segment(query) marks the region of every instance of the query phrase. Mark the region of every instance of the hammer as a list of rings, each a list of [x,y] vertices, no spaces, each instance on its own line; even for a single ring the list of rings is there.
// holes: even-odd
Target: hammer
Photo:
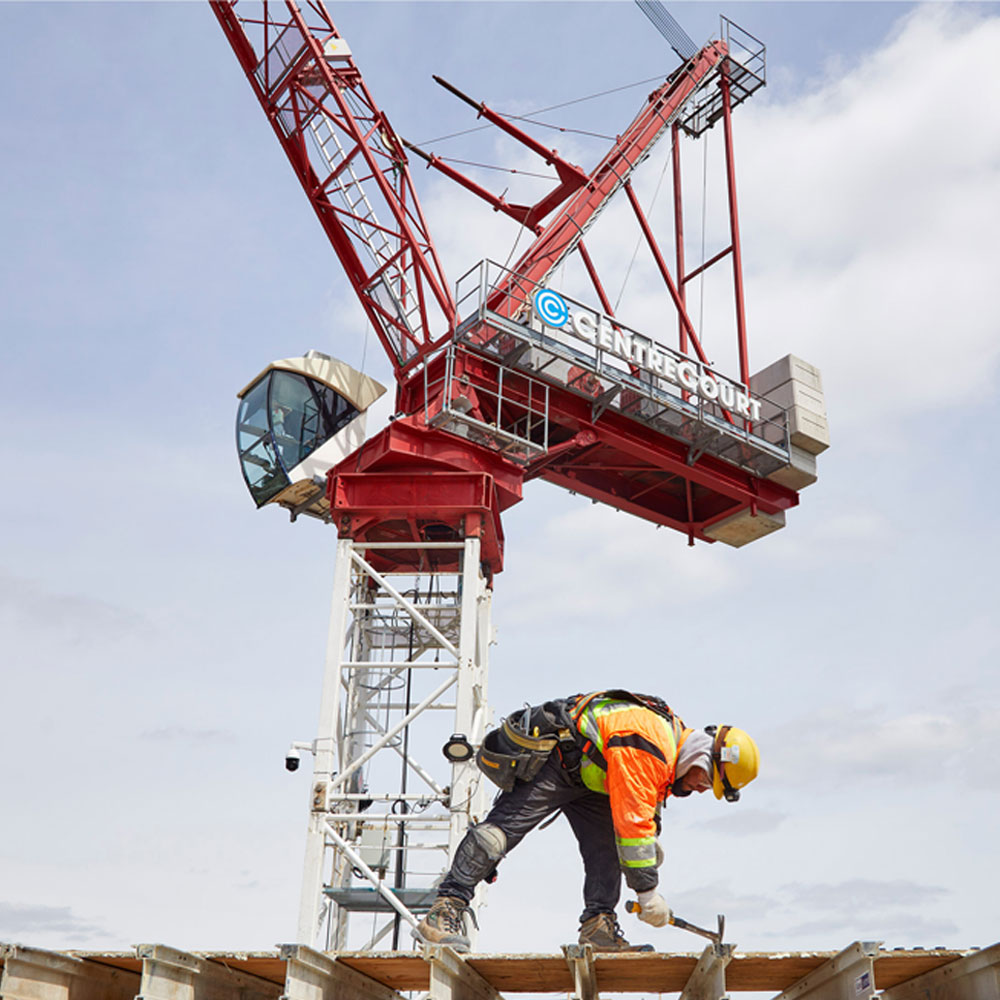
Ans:
[[[702,936],[713,942],[717,948],[722,948],[725,923],[724,915],[718,915],[718,930],[714,932],[695,925],[675,915],[671,911],[667,922],[673,926]],[[641,905],[636,901],[630,900],[624,905],[627,912],[637,914],[641,913]]]

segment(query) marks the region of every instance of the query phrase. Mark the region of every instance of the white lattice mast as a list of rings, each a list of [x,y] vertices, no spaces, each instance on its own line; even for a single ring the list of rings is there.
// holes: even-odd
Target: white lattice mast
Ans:
[[[299,941],[326,948],[373,948],[392,933],[394,948],[433,898],[433,887],[469,825],[484,815],[487,794],[473,761],[448,763],[441,751],[441,732],[447,728],[477,745],[485,733],[491,594],[480,565],[480,539],[473,536],[460,541],[401,544],[417,563],[428,567],[456,561],[455,569],[376,569],[379,554],[390,547],[398,555],[401,543],[371,544],[341,537],[338,546],[328,648],[310,794],[310,813],[300,909]]]

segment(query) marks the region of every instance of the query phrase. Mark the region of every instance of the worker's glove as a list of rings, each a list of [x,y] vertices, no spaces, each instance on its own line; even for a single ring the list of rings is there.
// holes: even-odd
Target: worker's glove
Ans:
[[[665,900],[656,890],[649,890],[638,893],[638,901],[641,909],[638,915],[639,920],[656,927],[665,926],[671,919],[672,913]]]
[[[659,841],[655,841],[655,867],[657,868],[661,867],[665,859],[664,851]]]

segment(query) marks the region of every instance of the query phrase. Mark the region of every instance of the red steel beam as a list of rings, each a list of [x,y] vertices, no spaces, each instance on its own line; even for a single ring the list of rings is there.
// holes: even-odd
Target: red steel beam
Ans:
[[[340,36],[321,0],[309,0],[310,24],[293,0],[263,5],[263,19],[240,19],[234,0],[209,0],[214,13],[326,233],[398,376],[417,364],[449,338],[457,309],[418,203],[402,144],[368,91],[351,56],[338,56],[336,69],[324,57],[323,42]],[[364,164],[362,185],[370,185],[393,218],[380,220],[382,229],[399,243],[394,262],[385,258],[372,269],[359,251],[368,245],[364,234],[350,227],[346,212],[331,201],[325,187],[337,174],[320,178],[309,159],[300,111],[305,108],[324,116],[345,147],[345,156]],[[369,285],[388,264],[396,268],[413,287],[420,309],[420,324],[415,337],[403,322],[379,306]],[[303,52],[272,87],[268,45],[286,28],[301,35]],[[434,338],[427,301],[434,300],[447,327]],[[265,52],[256,52],[244,24],[262,28]],[[388,326],[409,348],[400,354],[384,330]],[[282,120],[282,110],[290,102],[296,119],[294,128]],[[358,118],[344,97],[347,90],[357,102]],[[265,67],[263,86],[257,76],[258,65]],[[280,20],[275,12],[284,6],[287,16]]]
[[[647,156],[656,142],[697,87],[717,66],[727,53],[726,44],[716,41],[708,44],[678,73],[667,79],[616,142],[591,174],[588,183],[573,195],[514,266],[512,276],[498,287],[488,303],[488,309],[510,315],[519,307],[574,248],[613,194],[624,184],[635,168]]]
[[[677,310],[681,322],[699,359],[706,365],[711,365],[701,345],[677,287],[670,274],[651,229],[631,185],[626,183],[625,190],[644,236]]]
[[[724,132],[726,160],[727,186],[729,206],[737,330],[741,380],[749,390],[750,376],[746,330],[742,263],[736,192],[735,168],[732,137],[730,83],[725,63],[720,81],[722,95]]]
[[[686,292],[683,277],[685,273],[684,234],[683,223],[683,205],[681,179],[680,146],[679,148],[680,130],[679,123],[675,120],[672,126],[672,162],[676,271],[678,278],[679,292],[681,304],[686,308]],[[679,350],[683,353],[687,354],[687,332],[683,319],[678,315]]]

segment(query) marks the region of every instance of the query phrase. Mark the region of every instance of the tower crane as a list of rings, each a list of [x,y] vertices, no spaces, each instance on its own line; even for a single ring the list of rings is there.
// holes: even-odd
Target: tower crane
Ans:
[[[723,18],[720,37],[699,48],[675,34],[671,43],[682,58],[589,172],[561,157],[508,118],[437,77],[444,88],[556,170],[556,186],[530,205],[493,194],[434,154],[404,141],[371,96],[351,49],[322,2],[210,0],[213,11],[392,365],[396,413],[385,428],[366,438],[365,411],[385,390],[373,379],[318,351],[274,362],[241,391],[236,443],[253,499],[336,524],[338,539],[330,630],[317,738],[291,746],[285,765],[295,770],[303,750],[314,756],[298,940],[338,948],[357,943],[351,915],[373,915],[364,948],[398,936],[434,898],[431,883],[468,827],[485,813],[486,793],[471,757],[490,720],[487,687],[491,589],[505,557],[501,513],[521,499],[524,482],[539,478],[703,542],[742,545],[776,531],[815,475],[815,457],[828,443],[819,372],[791,355],[753,375],[749,365],[730,112],[765,84],[764,45]],[[410,173],[411,154],[524,227],[535,238],[510,267],[483,259],[451,285],[446,278]],[[676,315],[677,347],[618,318],[584,240],[616,194],[630,207]],[[693,270],[685,269],[679,143],[682,135],[698,137],[720,121],[724,131],[730,244]],[[685,288],[693,278],[728,259],[732,268],[739,376],[730,377],[710,361],[687,308]],[[668,131],[673,137],[674,271],[632,186],[633,174]],[[453,735],[444,748],[451,775],[443,781],[420,757],[435,751],[416,721],[449,713]],[[555,272],[571,255],[581,262],[595,296],[588,302],[551,287]],[[663,32],[661,4],[639,3]]]

